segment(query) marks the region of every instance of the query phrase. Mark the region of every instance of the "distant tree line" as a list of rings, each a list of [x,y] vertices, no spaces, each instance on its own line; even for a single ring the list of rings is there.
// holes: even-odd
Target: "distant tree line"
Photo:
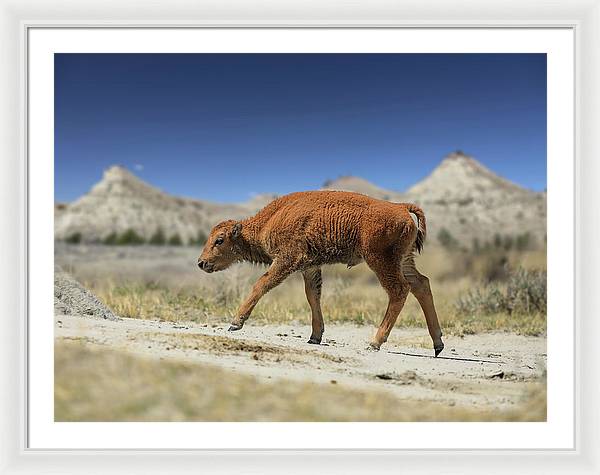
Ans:
[[[509,251],[513,250],[522,251],[534,249],[536,247],[534,237],[528,232],[515,235],[501,235],[497,232],[494,236],[492,242],[486,240],[482,245],[477,238],[473,238],[472,249],[475,253],[482,253],[489,252],[493,250],[500,250]]]
[[[509,251],[513,250],[520,251],[530,250],[535,248],[535,238],[528,232],[516,235],[503,235],[496,233],[491,241],[487,240],[482,243],[477,237],[473,238],[470,250],[477,254],[485,253],[502,250],[503,251]],[[441,228],[437,236],[438,241],[442,247],[451,250],[456,250],[461,248],[459,241],[445,228]]]
[[[454,254],[459,255],[460,259],[455,259],[455,264],[442,278],[453,278],[457,276],[475,275],[485,282],[502,282],[509,278],[511,269],[508,262],[519,260],[520,252],[537,249],[536,243],[532,234],[527,232],[515,235],[505,235],[498,233],[494,234],[490,239],[483,241],[475,237],[470,241],[456,239],[447,229],[441,228],[436,236],[439,244]]]
[[[105,245],[113,245],[117,246],[126,245],[150,245],[161,246],[165,245],[174,246],[183,246],[184,242],[178,232],[167,236],[163,229],[159,227],[148,240],[140,235],[133,229],[128,229],[121,233],[113,232],[103,238],[99,242]],[[205,232],[200,230],[195,237],[188,240],[187,245],[192,246],[197,246],[202,245],[207,241],[207,236]],[[70,244],[80,244],[83,240],[82,232],[75,232],[66,237],[64,241]]]

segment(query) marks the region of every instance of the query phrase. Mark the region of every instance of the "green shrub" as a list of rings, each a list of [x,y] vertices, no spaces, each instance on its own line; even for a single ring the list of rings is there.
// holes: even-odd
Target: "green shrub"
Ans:
[[[475,254],[479,254],[482,250],[482,248],[479,239],[476,237],[474,237],[472,241],[472,249]]]
[[[522,251],[531,249],[535,247],[533,236],[528,232],[517,236],[515,241],[515,245],[516,249]]]
[[[510,272],[507,282],[502,285],[494,283],[486,284],[469,292],[464,296],[459,298],[456,303],[457,313],[465,315],[471,315],[477,313],[498,313],[519,314],[546,313],[547,307],[547,284],[546,271],[534,270],[527,270],[519,268]]]
[[[144,238],[136,233],[136,231],[132,229],[127,229],[123,234],[119,235],[116,239],[116,245],[139,245],[145,242]]]
[[[117,242],[117,236],[116,232],[113,232],[108,235],[102,240],[103,244],[108,245],[115,245]]]
[[[442,228],[439,232],[437,237],[440,244],[444,247],[448,249],[454,249],[458,246],[458,242],[451,234],[446,228]]]
[[[171,236],[168,241],[168,244],[174,246],[180,246],[183,244],[182,241],[181,236],[180,238],[179,234],[175,234]]]
[[[207,235],[204,231],[200,230],[195,238],[191,238],[189,241],[189,245],[192,246],[197,245],[201,246],[205,244],[207,240],[208,236]]]
[[[493,239],[494,245],[494,247],[499,248],[503,247],[502,246],[502,237],[500,234],[496,233],[494,236],[494,241]]]
[[[505,235],[503,241],[503,249],[507,251],[509,251],[511,248],[512,250],[514,240],[512,236],[508,235]]]
[[[166,237],[163,230],[159,227],[151,237],[149,241],[149,244],[156,245],[165,245],[166,243]]]
[[[483,265],[481,274],[485,282],[504,281],[508,279],[510,272],[508,265],[509,260],[507,255],[501,252],[494,251],[488,253]]]
[[[73,244],[77,244],[81,243],[82,239],[82,234],[79,232],[75,232],[66,237],[65,241],[68,243]]]

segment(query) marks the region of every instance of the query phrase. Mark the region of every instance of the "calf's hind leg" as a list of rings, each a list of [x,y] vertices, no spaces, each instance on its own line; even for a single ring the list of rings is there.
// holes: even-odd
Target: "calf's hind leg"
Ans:
[[[388,294],[389,300],[385,315],[373,339],[370,344],[370,349],[379,350],[380,346],[386,341],[403,307],[410,288],[408,281],[403,276],[397,260],[393,256],[388,259],[379,259],[372,262],[367,261],[367,263],[377,276],[382,286]]]
[[[320,302],[322,282],[321,269],[317,267],[308,269],[303,272],[306,296],[312,312],[312,332],[309,340],[308,341],[309,344],[320,344],[324,330],[324,325]]]
[[[429,333],[433,341],[435,356],[438,356],[444,348],[442,338],[442,333],[435,308],[432,294],[428,278],[420,273],[416,268],[413,255],[407,257],[403,260],[402,267],[403,274],[410,284],[410,289],[420,304],[426,320]]]

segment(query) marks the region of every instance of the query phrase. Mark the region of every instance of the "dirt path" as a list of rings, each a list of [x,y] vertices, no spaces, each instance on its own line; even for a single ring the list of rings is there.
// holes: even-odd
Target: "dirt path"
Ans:
[[[371,328],[346,325],[328,326],[323,344],[318,346],[306,344],[309,327],[284,325],[256,326],[248,323],[241,332],[226,332],[226,325],[213,327],[192,324],[130,319],[115,321],[61,315],[55,317],[55,338],[82,339],[90,344],[105,345],[149,358],[182,360],[214,365],[236,372],[253,375],[259,378],[341,384],[365,390],[389,391],[402,399],[439,401],[451,405],[485,408],[509,409],[520,402],[530,382],[543,379],[546,362],[546,338],[527,337],[510,334],[488,334],[446,338],[446,350],[437,358],[432,358],[432,349],[426,348],[423,329],[395,329],[393,337],[379,353],[365,350]]]

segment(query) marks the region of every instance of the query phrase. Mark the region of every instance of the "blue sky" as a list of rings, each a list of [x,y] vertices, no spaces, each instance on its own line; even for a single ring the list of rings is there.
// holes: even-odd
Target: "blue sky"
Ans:
[[[244,201],[256,192],[283,193],[320,187],[325,180],[348,174],[359,176],[386,188],[402,191],[431,172],[446,154],[460,148],[499,174],[526,187],[542,191],[546,186],[546,56],[542,54],[55,54],[55,199],[69,202],[87,192],[101,178],[103,170],[113,164],[123,165],[150,183],[172,194],[224,202]]]

